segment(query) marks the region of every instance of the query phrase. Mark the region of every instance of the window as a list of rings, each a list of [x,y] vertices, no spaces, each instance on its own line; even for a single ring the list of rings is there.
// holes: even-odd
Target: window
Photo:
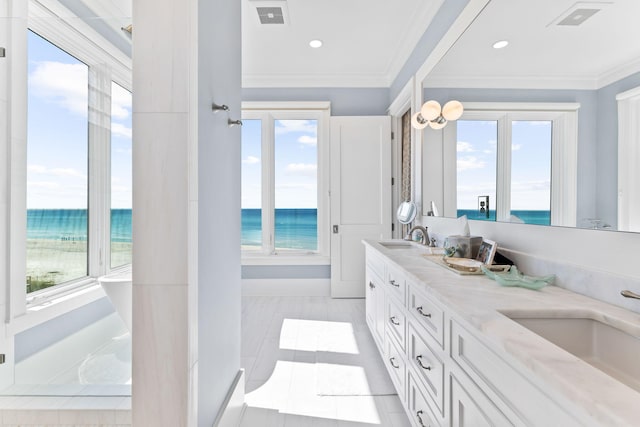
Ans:
[[[132,128],[132,96],[130,92],[113,81],[111,87],[111,198],[110,231],[111,268],[129,264],[132,260]]]
[[[577,109],[578,104],[517,104],[467,103],[464,116],[456,122],[456,145],[457,215],[467,215],[469,219],[552,225],[576,225],[576,209]]]
[[[131,93],[120,83],[127,82],[127,71],[110,56],[93,46],[88,50],[75,44],[79,39],[75,37],[73,45],[53,27],[44,25],[41,30],[63,46],[72,46],[68,53],[34,31],[28,31],[27,157],[26,209],[27,214],[26,245],[26,260],[20,256],[12,257],[12,263],[26,263],[26,304],[38,304],[62,293],[91,282],[93,278],[109,273],[111,269],[131,264],[132,154],[132,98]],[[82,60],[72,56],[77,50]],[[60,288],[43,291],[61,284]],[[111,59],[113,67],[105,66]]]
[[[328,236],[321,231],[326,229],[326,208],[322,189],[324,188],[322,166],[326,163],[324,159],[322,137],[325,131],[323,127],[329,110],[259,109],[244,108],[243,113],[242,147],[242,248],[245,254],[256,253],[271,255],[296,254],[326,254]]]
[[[88,272],[88,66],[34,33],[28,32],[28,126],[27,157],[27,239],[26,272],[27,292],[31,292],[75,279],[87,276]]]

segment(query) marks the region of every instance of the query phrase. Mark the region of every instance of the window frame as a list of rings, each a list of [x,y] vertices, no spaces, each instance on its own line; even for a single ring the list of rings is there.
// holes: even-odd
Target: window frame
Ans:
[[[110,196],[111,192],[110,163],[110,137],[111,81],[130,91],[132,86],[131,58],[113,46],[85,23],[76,19],[61,5],[54,5],[50,8],[44,7],[37,1],[29,1],[29,17],[24,30],[31,31],[85,64],[89,67],[88,155],[88,245],[87,276],[65,282],[27,294],[25,283],[26,253],[12,253],[9,260],[12,272],[10,307],[8,321],[17,320],[10,329],[18,332],[73,308],[81,306],[104,296],[97,278],[108,273],[129,270],[130,264],[110,269]],[[26,216],[26,197],[12,197],[12,204],[23,212],[24,219],[11,215],[11,230],[22,230]],[[26,184],[26,137],[23,145],[24,163],[19,165],[21,171],[15,175],[22,186]],[[24,74],[24,89],[15,92],[15,96],[27,100],[26,83],[28,77]],[[26,240],[26,226],[24,231],[12,233],[12,239]],[[24,52],[13,59],[28,61],[28,53],[25,45]],[[22,316],[33,312],[35,316]],[[23,124],[26,130],[26,115]]]
[[[277,264],[295,265],[328,264],[330,248],[329,221],[329,136],[330,102],[242,102],[242,119],[261,119],[261,146],[262,228],[262,249],[257,251],[242,251],[242,265],[266,265]],[[318,247],[317,251],[297,250],[276,251],[274,246],[275,232],[275,173],[274,169],[275,139],[275,120],[317,120],[317,225]]]
[[[489,120],[498,122],[497,148],[496,221],[500,222],[509,221],[511,206],[511,175],[512,121],[543,120],[552,122],[551,173],[551,225],[576,226],[577,218],[577,155],[578,133],[578,115],[579,103],[512,103],[470,102],[464,104],[465,110],[460,120]],[[455,174],[448,173],[445,179],[445,188],[449,188],[453,193],[453,200],[456,200],[457,187]],[[450,170],[456,171],[457,157],[457,150],[447,150],[445,156],[445,163],[450,165]],[[444,133],[444,144],[456,147],[457,142],[457,133],[452,125],[452,130]]]

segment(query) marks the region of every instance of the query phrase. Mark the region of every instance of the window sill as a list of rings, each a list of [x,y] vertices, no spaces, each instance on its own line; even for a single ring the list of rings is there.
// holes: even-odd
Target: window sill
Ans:
[[[25,313],[17,316],[7,325],[8,329],[11,334],[16,334],[45,322],[70,311],[83,306],[100,299],[106,296],[101,286],[95,278],[88,278],[87,279],[74,284],[68,288],[52,290],[50,293],[44,293],[32,299],[27,304]]]
[[[330,265],[330,257],[321,254],[293,253],[283,253],[271,255],[266,255],[262,253],[253,253],[242,253],[241,263],[243,266],[264,265]]]

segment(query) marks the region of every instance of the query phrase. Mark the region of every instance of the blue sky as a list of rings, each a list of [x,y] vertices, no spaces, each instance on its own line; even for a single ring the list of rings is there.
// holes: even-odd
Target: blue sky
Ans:
[[[275,204],[275,208],[317,208],[317,120],[275,120],[275,150],[274,154]],[[261,145],[261,121],[253,119],[243,120],[242,139],[242,208],[261,208],[261,164],[262,160]]]
[[[80,61],[29,31],[28,38],[28,127],[27,160],[27,208],[86,209],[88,192],[88,67]],[[131,208],[131,94],[116,85],[112,100],[112,164],[113,208]]]
[[[512,133],[511,210],[550,210],[551,121],[513,121]],[[457,124],[457,180],[458,194],[457,205],[458,209],[477,209],[479,195],[490,195],[490,210],[495,210],[496,205],[497,125],[497,121],[459,120]]]

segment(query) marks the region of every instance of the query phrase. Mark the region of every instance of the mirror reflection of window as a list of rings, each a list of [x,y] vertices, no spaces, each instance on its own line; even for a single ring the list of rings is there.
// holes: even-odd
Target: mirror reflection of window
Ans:
[[[456,123],[457,131],[457,216],[467,215],[468,219],[496,221],[495,203],[496,199],[498,122],[494,120],[459,120]],[[479,197],[489,196],[488,216],[486,206],[480,206]]]
[[[513,121],[511,128],[512,135],[511,156],[511,212],[510,221],[519,223],[551,225],[551,156],[552,122],[547,120],[538,121]]]
[[[27,190],[27,223],[26,280],[28,293],[87,276],[88,253],[87,248],[88,224],[88,66],[29,30],[28,37],[28,91]]]
[[[258,119],[243,119],[241,153],[242,157],[241,176],[241,250],[260,250],[262,246],[262,172],[261,161],[262,121]]]

